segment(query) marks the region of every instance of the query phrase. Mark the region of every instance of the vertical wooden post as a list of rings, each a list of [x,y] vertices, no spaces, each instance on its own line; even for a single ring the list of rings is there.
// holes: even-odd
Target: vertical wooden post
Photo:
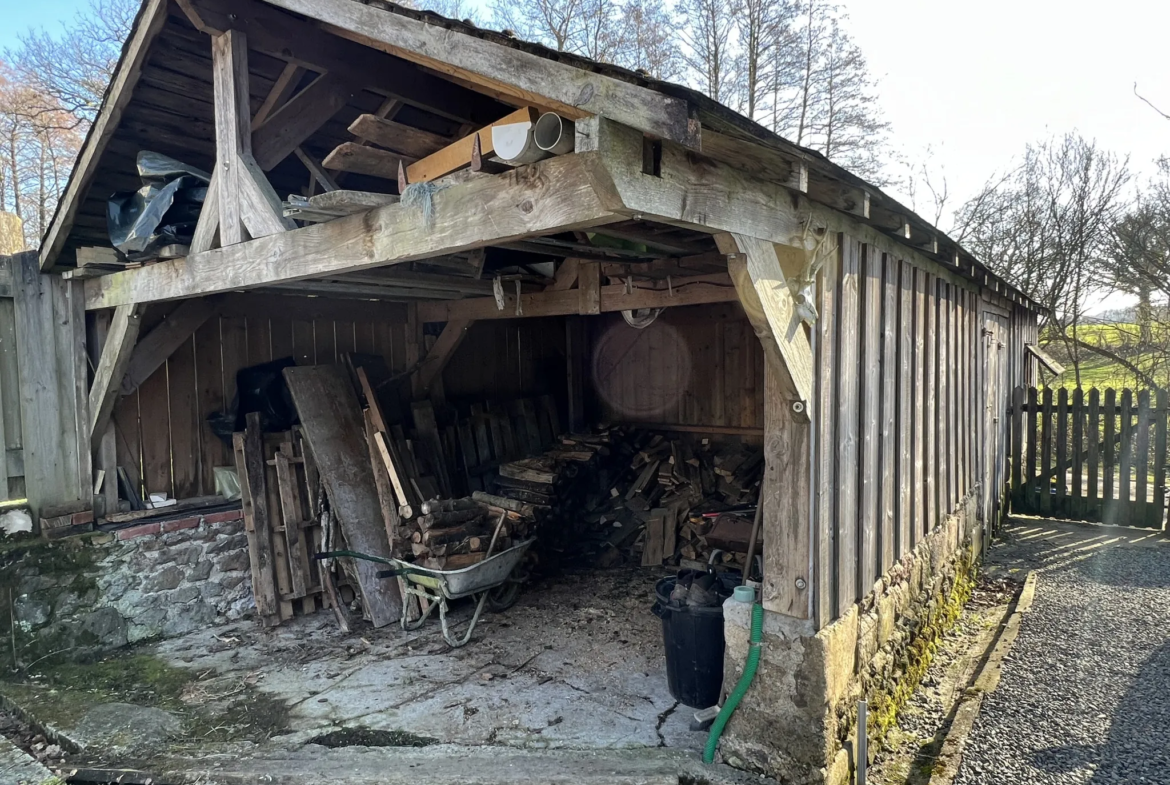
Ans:
[[[1167,432],[1170,421],[1170,396],[1165,388],[1157,392],[1155,421],[1153,477],[1154,485],[1154,508],[1150,524],[1155,528],[1160,528],[1167,500]]]
[[[1135,475],[1135,487],[1133,511],[1133,523],[1137,525],[1145,525],[1149,511],[1148,494],[1148,475],[1150,467],[1149,455],[1151,418],[1150,403],[1150,391],[1144,388],[1138,394],[1137,431],[1135,441],[1135,459],[1133,463]]]
[[[1091,520],[1100,520],[1099,463],[1099,441],[1101,437],[1100,424],[1100,394],[1098,388],[1090,388],[1088,404],[1087,451],[1088,475],[1086,510]]]
[[[566,316],[565,321],[566,363],[566,388],[568,407],[568,429],[575,433],[582,431],[585,426],[584,401],[585,376],[587,367],[585,345],[586,324],[580,317]]]
[[[898,290],[899,313],[897,327],[897,417],[895,430],[898,442],[897,499],[896,523],[898,532],[895,557],[908,552],[912,546],[915,515],[913,505],[913,446],[915,425],[913,411],[914,338],[915,334],[914,313],[913,266],[908,262],[900,259],[897,265],[899,275]]]
[[[580,261],[578,269],[579,313],[585,315],[595,315],[600,313],[600,262]]]
[[[1022,462],[1023,458],[1023,432],[1025,397],[1025,388],[1017,387],[1013,390],[1012,405],[1011,430],[1011,484],[1013,500],[1016,509],[1022,511],[1025,488]]]
[[[1028,389],[1028,406],[1026,432],[1027,437],[1026,452],[1026,480],[1027,494],[1026,509],[1030,512],[1036,512],[1039,508],[1037,469],[1037,447],[1039,440],[1039,433],[1037,429],[1039,412],[1038,393],[1037,388],[1031,385]]]
[[[859,523],[858,568],[859,598],[869,593],[877,579],[880,488],[882,472],[880,461],[881,431],[881,331],[882,287],[881,254],[871,247],[862,246],[861,305],[858,326],[858,339],[862,346],[861,369],[861,391],[858,409],[860,421],[855,427],[860,437],[861,464],[859,471]]]
[[[1072,412],[1072,483],[1071,487],[1072,501],[1072,511],[1074,515],[1079,516],[1083,515],[1085,510],[1083,486],[1084,482],[1083,472],[1084,428],[1085,410],[1083,390],[1080,386],[1073,391]]]
[[[780,359],[771,353],[765,353],[764,419],[765,423],[764,450],[765,467],[760,489],[760,500],[763,505],[762,517],[764,576],[761,601],[766,609],[797,618],[810,618],[810,477],[811,469],[809,443],[811,426],[807,418],[794,413],[792,391],[785,381]]]
[[[1068,459],[1068,388],[1061,387],[1058,391],[1056,437],[1055,510],[1062,515],[1068,515],[1067,481]]]
[[[1130,504],[1132,497],[1133,439],[1132,407],[1133,403],[1132,389],[1123,389],[1121,398],[1120,429],[1121,442],[1120,447],[1120,455],[1119,500],[1118,511],[1120,522],[1124,523],[1131,511]]]
[[[913,496],[912,505],[914,510],[911,542],[912,546],[920,541],[927,528],[926,515],[927,419],[928,402],[926,394],[926,384],[928,360],[926,355],[927,313],[926,286],[927,273],[920,269],[914,269],[914,318],[913,377],[914,403],[912,412],[914,440],[913,447]]]
[[[938,292],[937,277],[928,274],[926,285],[926,317],[924,415],[925,423],[925,503],[924,536],[933,530],[937,523],[938,499],[937,493],[938,475],[938,416],[937,384],[938,372]]]
[[[815,326],[816,388],[812,417],[816,423],[815,540],[815,580],[814,603],[817,628],[826,626],[836,616],[838,575],[835,558],[836,526],[836,466],[838,446],[836,412],[836,360],[839,349],[837,335],[839,279],[843,249],[841,235],[832,238],[837,243],[836,252],[829,254],[821,269],[819,285],[819,318]]]
[[[1051,487],[1052,477],[1052,397],[1052,388],[1045,387],[1043,391],[1043,400],[1041,416],[1041,464],[1040,487],[1040,510],[1046,513],[1051,511],[1052,507]]]
[[[840,308],[838,316],[837,411],[838,432],[836,445],[837,461],[835,472],[837,483],[836,517],[837,523],[836,557],[838,577],[837,615],[842,614],[862,596],[858,573],[859,507],[858,493],[859,485],[859,427],[860,366],[859,357],[861,244],[851,238],[846,238],[843,252],[840,285]]]
[[[881,372],[882,385],[881,398],[881,433],[879,535],[880,562],[877,571],[879,577],[891,568],[901,551],[895,549],[899,544],[896,505],[899,460],[897,426],[897,388],[898,368],[897,363],[899,300],[898,261],[883,253],[882,349]]]
[[[245,34],[237,30],[228,30],[212,39],[213,82],[216,142],[216,169],[207,202],[219,209],[218,234],[222,247],[245,240],[245,230],[253,239],[294,228],[292,221],[284,218],[280,200],[253,157],[247,45]],[[199,245],[210,243],[213,232],[205,221],[203,231],[197,226]]]
[[[1107,388],[1105,394],[1105,413],[1103,443],[1104,447],[1103,466],[1102,522],[1108,523],[1114,518],[1116,506],[1114,495],[1116,463],[1115,458],[1115,442],[1117,411],[1116,391],[1112,388]]]

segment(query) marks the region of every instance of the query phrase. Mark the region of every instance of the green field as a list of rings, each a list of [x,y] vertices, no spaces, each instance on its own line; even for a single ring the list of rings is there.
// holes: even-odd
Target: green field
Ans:
[[[1084,342],[1102,346],[1122,356],[1151,375],[1163,386],[1170,386],[1170,368],[1166,364],[1166,352],[1150,351],[1138,352],[1132,348],[1137,341],[1139,329],[1137,324],[1128,323],[1084,325],[1078,328],[1077,335]],[[1121,364],[1082,347],[1079,351],[1080,387],[1143,389],[1148,386],[1137,379],[1134,373]],[[1077,376],[1072,358],[1060,341],[1050,341],[1044,349],[1067,368],[1058,381],[1059,385],[1072,389],[1077,386]],[[1155,340],[1161,339],[1170,344],[1170,334],[1162,336],[1155,335]]]

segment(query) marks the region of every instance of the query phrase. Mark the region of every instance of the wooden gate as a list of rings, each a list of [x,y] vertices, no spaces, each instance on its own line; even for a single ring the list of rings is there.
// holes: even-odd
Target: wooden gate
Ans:
[[[1035,388],[1015,388],[1011,408],[1011,483],[1013,512],[1158,529],[1163,528],[1166,503],[1167,431],[1170,408],[1166,391],[1097,389]]]

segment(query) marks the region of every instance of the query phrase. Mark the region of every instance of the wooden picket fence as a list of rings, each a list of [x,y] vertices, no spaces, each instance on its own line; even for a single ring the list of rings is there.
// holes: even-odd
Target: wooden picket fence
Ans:
[[[1149,528],[1163,529],[1167,492],[1167,432],[1170,407],[1166,391],[1117,389],[1015,388],[1009,413],[1011,425],[1011,492],[1013,512]]]

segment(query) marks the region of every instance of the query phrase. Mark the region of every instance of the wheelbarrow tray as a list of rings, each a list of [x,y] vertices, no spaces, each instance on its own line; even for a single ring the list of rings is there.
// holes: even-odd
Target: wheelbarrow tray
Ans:
[[[415,564],[401,563],[408,570],[404,578],[412,583],[422,586],[451,600],[458,599],[489,590],[503,584],[509,577],[535,538],[531,538],[476,564],[457,570],[438,570],[423,568]]]

